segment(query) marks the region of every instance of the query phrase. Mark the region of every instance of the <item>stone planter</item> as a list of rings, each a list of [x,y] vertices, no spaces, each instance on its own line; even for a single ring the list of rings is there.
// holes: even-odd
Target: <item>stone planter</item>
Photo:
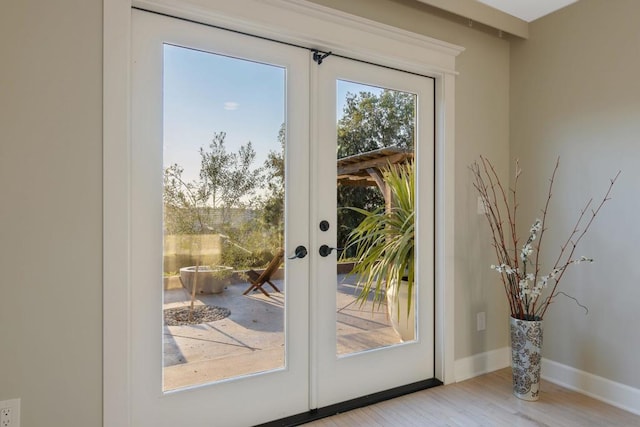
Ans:
[[[510,317],[510,323],[511,337],[513,384],[513,392],[515,396],[521,399],[529,401],[535,401],[539,399],[539,392],[543,330],[541,320],[531,321],[521,320]]]
[[[223,292],[224,288],[230,284],[233,271],[233,267],[221,266],[210,267],[208,266],[200,266],[198,269],[197,287],[196,292],[204,294],[215,294]],[[185,288],[191,293],[192,288],[196,275],[196,267],[194,266],[180,268],[180,280]]]
[[[412,304],[407,317],[408,295],[408,287],[407,282],[403,281],[399,286],[393,286],[387,289],[386,294],[388,314],[393,328],[400,337],[403,342],[407,341],[411,341],[415,339],[415,325],[416,321],[415,316],[415,285],[412,290]]]
[[[337,274],[346,274],[350,273],[353,269],[355,264],[354,262],[338,262],[336,270],[337,270]]]

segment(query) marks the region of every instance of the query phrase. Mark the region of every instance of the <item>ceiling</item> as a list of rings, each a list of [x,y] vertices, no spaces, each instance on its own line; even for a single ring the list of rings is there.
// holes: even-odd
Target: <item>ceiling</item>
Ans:
[[[414,0],[468,19],[470,23],[477,22],[499,30],[500,37],[502,32],[525,39],[529,38],[529,23],[578,1],[579,0]]]
[[[475,0],[500,10],[510,15],[514,16],[527,22],[530,22],[564,7],[577,1],[578,0]]]

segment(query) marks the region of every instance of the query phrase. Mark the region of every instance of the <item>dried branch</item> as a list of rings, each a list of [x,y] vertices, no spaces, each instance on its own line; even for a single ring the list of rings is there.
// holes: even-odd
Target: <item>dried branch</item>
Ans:
[[[534,283],[538,283],[538,279],[540,271],[540,266],[539,257],[542,246],[543,237],[546,230],[546,224],[547,214],[550,203],[553,193],[553,185],[555,181],[555,177],[559,167],[560,159],[558,156],[551,177],[549,181],[549,186],[547,194],[547,198],[544,207],[542,211],[541,228],[539,235],[538,242],[536,246],[535,264]],[[537,301],[534,301],[532,309],[535,314],[536,309],[535,307]]]
[[[596,208],[589,210],[593,200],[589,200],[581,211],[570,234],[560,249],[558,257],[549,275],[542,276],[540,260],[543,238],[547,229],[547,217],[560,160],[557,159],[550,179],[545,205],[541,211],[543,219],[537,219],[531,227],[529,236],[520,251],[516,223],[518,206],[517,186],[522,170],[516,160],[513,187],[507,192],[501,182],[495,167],[487,158],[480,156],[479,161],[474,162],[470,167],[474,177],[473,184],[485,208],[485,216],[490,227],[492,242],[496,255],[498,265],[492,266],[500,275],[510,308],[512,317],[528,320],[541,319],[557,295],[566,295],[557,288],[569,265],[591,260],[586,258],[574,259],[575,250],[590,228],[606,201],[610,200],[611,191],[621,172],[618,172],[610,182],[609,188]],[[550,280],[554,282],[551,292],[538,304],[543,289]],[[506,236],[507,229],[512,236]],[[587,218],[585,225],[580,227]],[[581,307],[586,308],[576,300]]]
[[[591,217],[575,241],[571,240],[579,231],[578,227],[588,208],[591,205],[592,199],[588,201],[585,207],[580,214],[573,231],[562,248],[559,257],[554,266],[554,270],[558,265],[566,247],[571,243],[571,250],[566,259],[565,265],[572,263],[574,253],[579,243],[586,234],[598,214],[606,202],[610,200],[609,196],[615,183],[620,175],[621,171],[618,171],[614,178],[610,180],[609,186],[604,196],[596,209],[591,211]],[[567,268],[563,268],[558,278],[556,279],[550,295],[546,299],[543,304],[543,308],[540,316],[543,317],[552,301],[559,283]]]

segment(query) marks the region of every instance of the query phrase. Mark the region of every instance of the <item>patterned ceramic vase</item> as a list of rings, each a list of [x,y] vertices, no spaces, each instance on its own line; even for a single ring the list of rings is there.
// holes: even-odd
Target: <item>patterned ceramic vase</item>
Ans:
[[[542,321],[529,321],[516,319],[512,317],[510,319],[511,339],[512,355],[513,389],[514,395],[521,399],[529,401],[536,401],[539,397],[539,388],[540,378],[542,341],[543,335]]]

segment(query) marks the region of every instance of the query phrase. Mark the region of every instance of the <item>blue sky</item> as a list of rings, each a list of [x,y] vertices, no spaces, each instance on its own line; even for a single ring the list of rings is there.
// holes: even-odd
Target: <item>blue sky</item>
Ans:
[[[187,171],[196,167],[196,176],[199,169],[199,148],[208,146],[215,132],[227,132],[226,145],[229,152],[236,152],[241,145],[251,141],[257,153],[256,165],[261,165],[269,150],[278,149],[277,135],[284,118],[284,96],[285,70],[277,67],[245,61],[183,48],[166,45],[164,68],[164,148],[165,166],[176,162],[185,168],[185,177],[193,175]]]
[[[197,178],[200,165],[199,147],[207,147],[216,132],[227,132],[225,143],[229,152],[236,152],[240,146],[251,141],[257,154],[254,166],[261,166],[270,150],[279,150],[277,137],[280,126],[284,121],[285,69],[278,67],[165,44],[164,53],[164,160],[165,167],[176,162],[185,169],[184,177],[189,181]],[[376,91],[371,87],[348,82],[342,82],[337,86],[338,110],[341,114],[347,92],[357,93],[361,90]]]

